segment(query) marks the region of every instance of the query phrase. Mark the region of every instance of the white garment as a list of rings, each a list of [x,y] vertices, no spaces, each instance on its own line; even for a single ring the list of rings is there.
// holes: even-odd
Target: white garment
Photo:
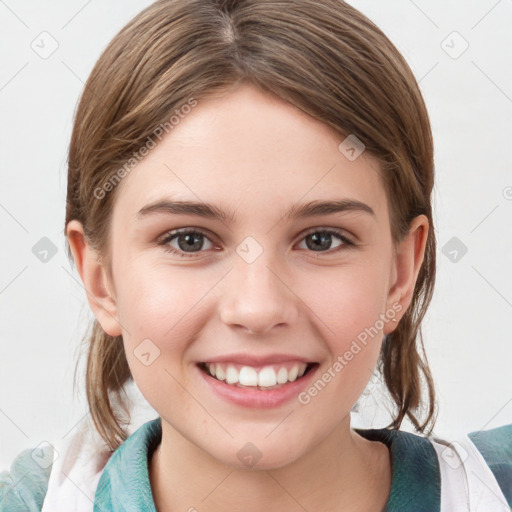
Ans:
[[[86,419],[82,421],[80,427],[63,444],[55,447],[52,470],[49,478],[47,491],[41,512],[93,512],[95,492],[103,470],[111,455],[108,447],[94,427],[91,418],[88,414]],[[134,382],[130,382],[125,389],[130,406],[131,416],[131,421],[128,431],[129,436],[146,422],[156,418],[158,414],[147,402]]]
[[[41,512],[92,512],[94,505],[94,496],[100,476],[110,456],[110,452],[95,429],[91,427],[90,422],[86,422],[87,426],[72,435],[70,439],[54,452],[54,462],[48,483],[48,487]]]
[[[450,443],[444,440],[433,438],[429,439],[437,454],[439,462],[441,478],[441,512],[510,512],[511,508],[507,505],[507,501],[494,475],[481,454],[468,436],[465,435]]]

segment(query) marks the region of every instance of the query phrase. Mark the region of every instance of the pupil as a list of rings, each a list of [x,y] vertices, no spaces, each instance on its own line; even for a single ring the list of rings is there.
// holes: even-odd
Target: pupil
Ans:
[[[328,249],[330,245],[331,241],[331,235],[328,233],[315,233],[311,235],[310,234],[311,240],[313,240],[315,244],[319,244],[321,249]],[[318,250],[318,245],[313,245],[313,247],[308,247],[313,250]]]
[[[196,249],[199,250],[202,246],[201,239],[201,235],[197,233],[191,233],[193,234],[188,233],[188,234],[181,235],[179,241],[184,240],[186,245],[183,248],[181,243],[179,243],[180,249],[191,252]]]

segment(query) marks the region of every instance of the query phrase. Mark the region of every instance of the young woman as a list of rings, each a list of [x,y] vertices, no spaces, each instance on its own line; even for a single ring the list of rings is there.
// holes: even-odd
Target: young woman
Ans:
[[[432,378],[422,348],[420,326],[434,290],[436,244],[432,220],[433,148],[429,119],[419,88],[405,60],[383,33],[357,10],[338,0],[161,0],[141,12],[112,41],[92,71],[78,107],[69,153],[68,189],[65,227],[70,249],[96,319],[90,335],[86,382],[90,411],[99,439],[78,438],[58,457],[24,451],[4,477],[0,497],[4,510],[49,510],[268,511],[506,511],[512,502],[512,425],[472,434],[451,444],[428,436],[435,420],[435,396]],[[394,421],[386,429],[351,429],[350,413],[377,366],[396,405]],[[123,389],[133,379],[158,416],[128,437]],[[406,416],[417,429],[417,435],[398,430]]]

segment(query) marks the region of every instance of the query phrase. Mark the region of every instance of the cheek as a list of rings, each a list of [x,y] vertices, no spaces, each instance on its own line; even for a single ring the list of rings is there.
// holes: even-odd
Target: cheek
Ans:
[[[182,327],[182,319],[186,321],[187,313],[198,304],[205,292],[205,283],[196,275],[191,274],[182,269],[171,271],[171,268],[140,261],[139,263],[135,262],[123,273],[117,299],[118,313],[128,331],[132,330],[140,335],[162,339],[168,336],[171,329],[179,331]]]
[[[203,310],[207,302],[205,297],[218,279],[217,275],[206,275],[196,271],[145,262],[141,259],[124,268],[118,275],[126,276],[118,287],[117,303],[119,318],[123,328],[123,338],[126,355],[133,377],[141,389],[145,388],[149,393],[162,380],[168,384],[172,374],[182,381],[186,373],[184,357],[207,318]]]
[[[139,261],[138,265],[134,264],[124,271],[124,276],[118,289],[117,303],[119,316],[123,329],[123,339],[126,356],[133,378],[144,396],[153,407],[159,408],[163,396],[170,407],[186,407],[180,400],[180,387],[173,378],[173,375],[180,383],[184,380],[180,367],[183,353],[190,342],[191,332],[190,319],[193,315],[187,314],[197,301],[194,290],[190,291],[185,278],[179,272],[169,273],[150,265],[144,265]]]
[[[384,312],[386,305],[386,278],[379,265],[365,265],[333,269],[323,281],[320,286],[315,286],[313,294],[309,293],[308,304],[321,320],[325,328],[326,339],[330,339],[334,346],[343,349],[347,341],[355,338],[366,329],[376,325],[380,314]],[[381,321],[377,325],[378,330],[382,330]]]
[[[349,403],[356,400],[368,382],[379,356],[383,337],[382,333],[385,323],[382,318],[386,307],[386,278],[378,264],[338,270],[336,278],[327,279],[321,289],[311,296],[311,300],[308,304],[320,320],[317,324],[321,330],[330,358],[323,371],[324,382],[333,382],[334,386],[329,384],[330,392],[346,397]]]

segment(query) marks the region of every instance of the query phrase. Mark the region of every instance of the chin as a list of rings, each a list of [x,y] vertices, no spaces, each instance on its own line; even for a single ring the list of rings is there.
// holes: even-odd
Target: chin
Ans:
[[[277,443],[253,443],[249,441],[242,443],[240,447],[235,449],[231,448],[230,452],[235,452],[233,457],[226,458],[226,450],[219,453],[210,452],[211,455],[220,462],[230,466],[238,470],[257,471],[262,470],[272,470],[284,467],[296,461],[301,455],[296,447],[291,443],[276,439]]]

